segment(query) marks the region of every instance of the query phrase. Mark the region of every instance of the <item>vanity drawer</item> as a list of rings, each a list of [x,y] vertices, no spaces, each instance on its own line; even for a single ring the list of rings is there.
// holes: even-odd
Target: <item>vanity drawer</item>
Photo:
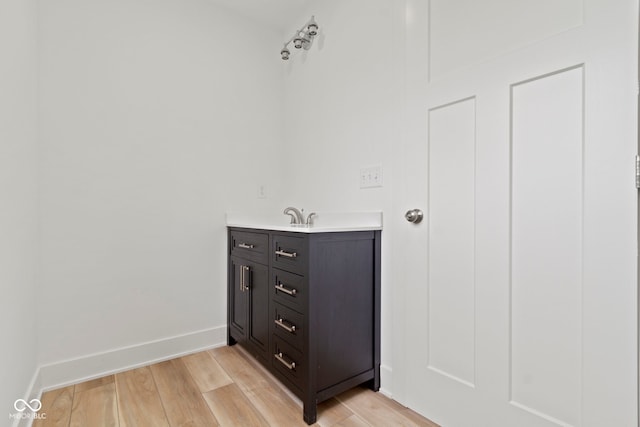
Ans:
[[[301,352],[296,349],[275,335],[272,335],[273,340],[272,349],[272,365],[276,371],[280,373],[291,382],[298,387],[302,388],[303,373],[305,372],[304,360]]]
[[[272,312],[274,324],[273,330],[275,334],[279,336],[301,351],[304,337],[304,316],[301,314],[289,308],[277,303],[274,303]]]
[[[274,268],[272,270],[272,278],[270,288],[271,295],[273,301],[282,304],[299,312],[306,314],[307,282],[304,277]]]
[[[300,274],[304,274],[307,266],[307,252],[306,245],[307,239],[304,237],[299,237],[280,235],[272,235],[272,265],[275,267]]]
[[[231,255],[251,260],[265,264],[268,264],[268,257],[269,237],[267,233],[248,232],[238,231],[232,231],[230,235],[231,237]]]

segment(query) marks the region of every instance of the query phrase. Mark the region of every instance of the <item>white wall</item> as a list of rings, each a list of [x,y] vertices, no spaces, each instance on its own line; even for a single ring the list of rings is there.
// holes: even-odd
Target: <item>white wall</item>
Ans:
[[[41,62],[40,67],[42,152],[42,278],[40,362],[45,365],[213,328],[226,326],[226,256],[225,211],[245,209],[282,209],[278,199],[282,130],[282,65],[277,54],[281,36],[213,5],[209,0],[57,0],[41,2],[40,19]],[[257,199],[257,185],[266,184],[269,199]],[[159,355],[147,353],[147,361]]]
[[[37,150],[36,109],[36,0],[5,0],[0,3],[0,293],[3,303],[0,312],[0,341],[3,349],[0,353],[0,412],[4,418],[9,413],[14,413],[13,402],[19,398],[28,398],[30,384],[36,370],[37,356],[36,300],[37,296]]]
[[[391,331],[393,298],[391,252],[393,234],[391,228],[402,215],[392,209],[394,177],[394,150],[400,146],[399,119],[402,89],[400,77],[403,64],[397,62],[396,50],[402,29],[397,24],[398,5],[388,0],[328,0],[314,3],[305,15],[291,25],[291,33],[313,14],[320,27],[319,35],[309,51],[292,51],[291,58],[285,66],[285,121],[287,176],[293,178],[287,182],[285,195],[288,204],[304,207],[306,211],[383,211],[384,225],[383,237],[382,362],[382,388],[392,394],[392,350]],[[360,189],[358,180],[360,168],[380,164],[383,168],[383,188]]]

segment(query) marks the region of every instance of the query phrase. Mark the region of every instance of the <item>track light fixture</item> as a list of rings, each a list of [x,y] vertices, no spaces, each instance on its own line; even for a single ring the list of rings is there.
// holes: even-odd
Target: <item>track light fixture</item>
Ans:
[[[288,45],[293,42],[294,48],[299,49],[309,50],[313,42],[314,38],[318,33],[319,28],[313,16],[311,18],[303,27],[296,31],[294,35],[285,43],[283,48],[280,53],[283,60],[288,60],[291,53],[288,48]]]

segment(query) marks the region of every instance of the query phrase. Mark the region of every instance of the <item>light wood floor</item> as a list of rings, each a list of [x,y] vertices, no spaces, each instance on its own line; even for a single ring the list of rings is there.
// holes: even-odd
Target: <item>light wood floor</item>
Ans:
[[[46,413],[46,419],[34,421],[33,427],[54,426],[81,427],[120,426],[170,427],[183,426],[197,427],[222,426],[271,426],[275,427],[304,426],[301,404],[270,375],[237,346],[210,350],[43,393],[40,414]],[[379,393],[363,388],[355,388],[319,405],[317,426],[325,427],[334,426],[420,426],[437,427],[437,425]]]

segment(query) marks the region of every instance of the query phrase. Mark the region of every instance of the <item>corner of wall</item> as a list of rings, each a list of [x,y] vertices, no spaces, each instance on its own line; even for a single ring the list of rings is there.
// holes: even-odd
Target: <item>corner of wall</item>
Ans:
[[[380,368],[381,372],[380,371],[381,377],[381,386],[379,391],[384,395],[390,398],[393,398],[393,371],[391,367],[383,364]]]

